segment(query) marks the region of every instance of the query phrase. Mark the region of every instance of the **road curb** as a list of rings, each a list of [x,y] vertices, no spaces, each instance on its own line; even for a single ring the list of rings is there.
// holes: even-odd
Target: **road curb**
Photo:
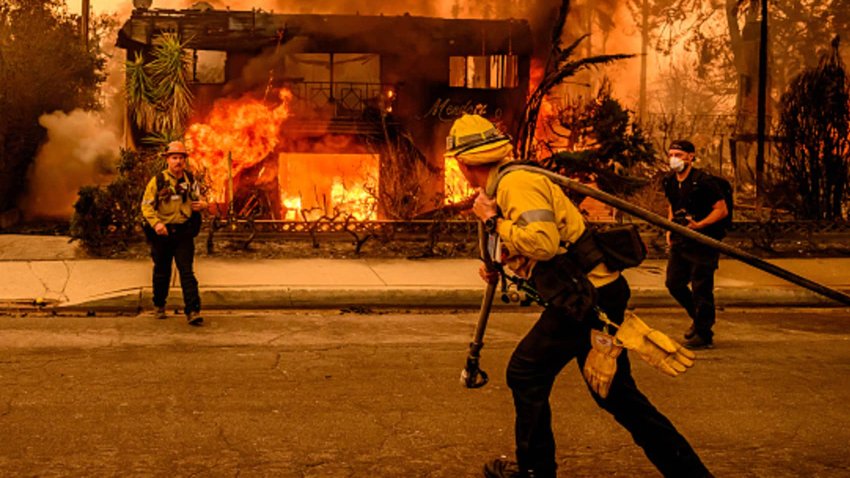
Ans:
[[[379,287],[360,288],[296,287],[202,288],[201,299],[204,309],[312,309],[358,307],[398,307],[411,308],[444,307],[475,308],[480,306],[484,288],[456,288],[452,289],[412,287],[383,288]],[[806,290],[788,287],[778,288],[726,288],[720,287],[714,291],[718,307],[843,307],[841,304]],[[67,310],[138,312],[151,307],[151,289],[142,288],[138,290],[123,291],[73,303],[56,303],[55,308]],[[634,287],[632,291],[630,304],[635,307],[678,307],[666,289]],[[170,293],[169,305],[182,304],[182,297],[179,289]],[[498,295],[494,305],[501,307],[520,307],[516,304],[503,304]]]

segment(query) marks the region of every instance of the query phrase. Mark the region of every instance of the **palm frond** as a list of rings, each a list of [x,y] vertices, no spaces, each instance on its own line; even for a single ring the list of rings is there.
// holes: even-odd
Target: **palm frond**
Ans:
[[[601,55],[569,61],[569,57],[585,37],[583,36],[569,45],[566,49],[554,48],[550,57],[548,65],[552,67],[551,71],[547,71],[544,77],[529,97],[517,134],[516,152],[519,158],[526,159],[530,158],[532,144],[535,136],[540,108],[547,94],[555,87],[582,70],[607,64],[619,60],[633,57],[635,55],[625,54],[619,54]],[[570,3],[565,0],[564,4]]]
[[[127,103],[135,123],[138,127],[147,130],[152,129],[155,116],[155,112],[153,106],[153,88],[151,84],[151,80],[146,71],[143,56],[137,51],[134,60],[125,62],[126,79],[125,90]]]
[[[559,50],[557,58],[556,65],[558,65],[567,60],[572,55],[575,50],[585,39],[589,37],[589,34],[583,34],[566,48]]]
[[[166,147],[170,142],[183,139],[179,132],[171,130],[160,130],[152,133],[141,140],[144,144],[156,147],[159,150],[165,150]]]
[[[191,58],[186,52],[187,41],[182,43],[176,33],[167,32],[160,35],[155,39],[151,55],[153,59],[146,64],[142,55],[137,53],[135,59],[126,63],[127,79],[127,99],[137,125],[145,131],[158,135],[181,135],[193,110],[193,95],[190,88],[190,78]]]
[[[568,12],[569,12],[570,4],[569,0],[563,0],[559,9],[554,28],[553,29],[551,41],[552,47],[552,53],[549,58],[550,60],[555,57],[559,56],[561,42],[561,38],[563,34],[563,29],[565,25]]]

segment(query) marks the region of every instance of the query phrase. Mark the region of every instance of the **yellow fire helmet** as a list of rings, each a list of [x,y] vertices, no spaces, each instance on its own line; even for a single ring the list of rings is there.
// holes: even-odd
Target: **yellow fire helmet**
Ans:
[[[511,138],[498,130],[491,122],[479,115],[465,114],[455,121],[446,140],[446,148],[445,157],[453,158],[462,163],[469,165],[487,164],[500,161],[510,154],[511,149],[510,142]]]

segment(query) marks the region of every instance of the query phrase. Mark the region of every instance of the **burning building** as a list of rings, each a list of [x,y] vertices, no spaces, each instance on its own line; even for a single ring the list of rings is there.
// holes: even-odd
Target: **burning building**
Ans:
[[[358,219],[409,219],[465,195],[456,165],[443,163],[444,141],[452,121],[463,113],[483,114],[509,132],[516,129],[528,91],[532,33],[525,20],[463,20],[404,16],[276,14],[265,11],[205,10],[135,10],[120,30],[118,43],[132,59],[137,54],[150,55],[159,34],[173,31],[184,41],[191,60],[191,86],[195,108],[186,135],[196,167],[207,173],[211,199],[236,214],[249,214],[269,219],[304,220],[320,217],[346,217]],[[131,134],[136,142],[146,133],[137,129]]]

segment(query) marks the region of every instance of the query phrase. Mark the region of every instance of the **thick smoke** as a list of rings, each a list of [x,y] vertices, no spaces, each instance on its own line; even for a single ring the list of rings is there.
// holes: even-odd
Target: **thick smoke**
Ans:
[[[29,173],[29,191],[20,206],[26,218],[69,218],[80,186],[98,184],[108,180],[121,146],[119,136],[103,119],[100,112],[74,110],[69,115],[60,111],[41,116],[39,122],[48,132],[48,140],[41,148]]]
[[[401,15],[407,13],[420,16],[470,18],[530,18],[537,13],[541,3],[560,5],[560,1],[542,0],[535,1],[513,0],[503,0],[484,2],[469,0],[275,0],[269,1],[247,0],[152,0],[151,9],[182,9],[211,7],[217,9],[245,10],[260,9],[277,13],[308,14],[328,14]],[[91,0],[94,12],[120,12],[124,18],[132,6],[131,0]],[[71,4],[69,9],[74,13],[78,13],[76,4]]]

